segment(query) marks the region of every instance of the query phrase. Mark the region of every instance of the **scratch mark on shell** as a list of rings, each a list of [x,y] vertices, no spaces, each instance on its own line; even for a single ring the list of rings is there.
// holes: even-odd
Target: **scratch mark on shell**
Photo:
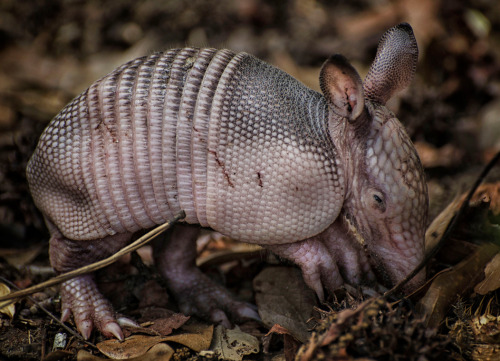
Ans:
[[[209,150],[210,153],[214,155],[217,165],[221,168],[223,174],[230,187],[234,188],[234,185],[230,178],[229,174],[228,174],[224,164],[219,158],[216,151],[212,150]]]

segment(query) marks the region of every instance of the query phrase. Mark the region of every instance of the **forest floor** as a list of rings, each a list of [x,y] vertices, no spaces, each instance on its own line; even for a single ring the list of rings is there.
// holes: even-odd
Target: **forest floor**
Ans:
[[[457,213],[465,194],[500,148],[500,6],[493,0],[401,0],[305,1],[221,0],[216,2],[199,0],[153,1],[52,0],[48,2],[7,0],[0,1],[0,277],[0,294],[7,283],[12,291],[38,284],[54,276],[48,260],[48,231],[30,196],[25,175],[26,164],[44,127],[69,101],[96,80],[124,62],[152,52],[184,45],[222,47],[254,54],[289,73],[319,92],[318,72],[326,57],[340,52],[352,62],[363,78],[372,62],[380,36],[387,29],[405,20],[413,26],[420,52],[417,74],[411,86],[387,104],[405,126],[417,149],[426,172],[430,202],[429,229],[426,239],[428,250],[442,237],[449,220]],[[130,332],[128,343],[121,344],[94,333],[88,343],[65,330],[40,307],[59,317],[58,287],[47,288],[15,304],[15,311],[0,310],[0,360],[63,359],[95,360],[108,357],[123,359],[135,356],[153,360],[216,359],[222,353],[225,359],[286,360],[296,359],[459,360],[500,360],[500,257],[497,252],[500,245],[500,170],[495,166],[462,214],[451,235],[426,267],[430,281],[418,292],[403,300],[379,298],[350,288],[331,295],[327,303],[320,306],[295,267],[282,265],[253,247],[243,246],[216,234],[205,234],[200,241],[200,263],[203,269],[222,282],[240,298],[257,304],[265,323],[248,322],[231,331],[180,315],[155,273],[149,247],[121,260],[102,272],[99,285],[118,311],[139,321],[144,329]]]

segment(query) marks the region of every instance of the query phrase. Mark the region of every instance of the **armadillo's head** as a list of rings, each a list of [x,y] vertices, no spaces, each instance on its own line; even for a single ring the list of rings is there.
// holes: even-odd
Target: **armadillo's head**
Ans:
[[[427,189],[423,170],[416,150],[401,124],[389,110],[382,105],[366,103],[369,126],[364,137],[353,142],[360,142],[351,158],[353,162],[349,164],[350,169],[349,192],[344,205],[344,212],[349,221],[360,234],[359,241],[364,243],[373,267],[385,284],[392,285],[403,278],[419,264],[424,254],[424,238],[428,207]],[[407,289],[411,289],[420,284],[424,276],[423,271],[409,283]]]
[[[411,27],[407,24],[401,24],[387,31],[380,42],[376,58],[363,84],[355,69],[341,55],[332,56],[324,65],[321,74],[321,85],[330,109],[329,125],[332,136],[339,149],[345,166],[347,192],[343,212],[358,240],[367,252],[373,268],[385,284],[392,285],[401,280],[419,264],[424,254],[424,238],[428,206],[427,190],[423,169],[414,146],[399,121],[385,106],[386,101],[396,92],[407,86],[414,75],[418,54],[417,46]],[[407,285],[408,291],[423,281],[423,271]]]

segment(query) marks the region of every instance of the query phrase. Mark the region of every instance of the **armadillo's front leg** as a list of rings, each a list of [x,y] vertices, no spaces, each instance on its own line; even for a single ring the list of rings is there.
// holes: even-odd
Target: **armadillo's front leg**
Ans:
[[[92,330],[95,326],[105,337],[115,337],[123,341],[123,334],[117,320],[111,304],[99,291],[95,283],[92,275],[82,275],[67,281],[61,285],[62,310],[62,320],[67,321],[72,313],[77,328],[85,339],[89,338]],[[52,235],[50,242],[50,253],[51,263],[57,272],[66,272],[108,257],[129,242],[131,235],[121,234],[92,241],[72,241],[62,236],[55,228],[50,226]],[[134,322],[124,318],[119,320],[129,324]]]
[[[184,313],[190,315],[196,315],[216,323],[220,323],[227,327],[231,327],[231,321],[242,321],[246,319],[261,320],[253,306],[243,302],[236,301],[230,293],[223,287],[215,283],[198,269],[195,264],[196,256],[196,241],[200,227],[177,224],[174,228],[169,238],[161,244],[161,248],[155,251],[156,263],[178,303],[180,310]]]
[[[376,278],[371,270],[369,262],[360,245],[346,227],[342,220],[337,220],[321,234],[306,240],[289,244],[271,245],[266,245],[267,248],[278,255],[294,262],[301,268],[304,280],[308,286],[314,290],[320,300],[324,301],[324,289],[330,292],[334,291],[345,283],[356,285],[366,281],[372,281]]]
[[[268,249],[279,256],[292,261],[301,268],[304,280],[309,287],[315,291],[320,301],[324,301],[324,288],[330,291],[332,291],[340,287],[344,282],[336,263],[323,243],[316,237],[304,241],[296,242],[290,244],[266,245]]]
[[[335,222],[322,233],[316,237],[319,241],[323,243],[328,250],[330,255],[335,259],[340,272],[346,282],[352,285],[357,285],[365,283],[373,283],[376,279],[369,260],[363,246],[363,241],[354,229],[350,229],[346,221],[340,215]]]

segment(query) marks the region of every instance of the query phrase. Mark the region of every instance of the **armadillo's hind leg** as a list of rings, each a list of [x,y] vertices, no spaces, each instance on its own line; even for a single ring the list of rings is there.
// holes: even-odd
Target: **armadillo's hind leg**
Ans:
[[[67,321],[72,313],[78,330],[85,339],[89,338],[93,328],[97,328],[104,336],[117,338],[123,341],[123,334],[119,324],[129,324],[134,322],[127,319],[117,319],[111,303],[99,292],[92,275],[88,274],[65,281],[61,286],[62,310],[62,320]],[[53,267],[60,273],[66,272],[108,257],[129,242],[131,236],[127,234],[109,236],[104,239],[88,241],[76,241],[70,240],[61,235],[57,229],[49,224],[52,236],[50,240],[50,256]]]
[[[167,241],[163,242],[155,254],[157,264],[170,289],[177,301],[180,309],[185,314],[198,316],[216,323],[220,323],[227,327],[231,327],[231,321],[236,322],[251,319],[260,320],[254,306],[235,300],[228,290],[217,284],[199,270],[196,266],[196,241],[199,231],[198,227],[178,224],[174,228]]]

